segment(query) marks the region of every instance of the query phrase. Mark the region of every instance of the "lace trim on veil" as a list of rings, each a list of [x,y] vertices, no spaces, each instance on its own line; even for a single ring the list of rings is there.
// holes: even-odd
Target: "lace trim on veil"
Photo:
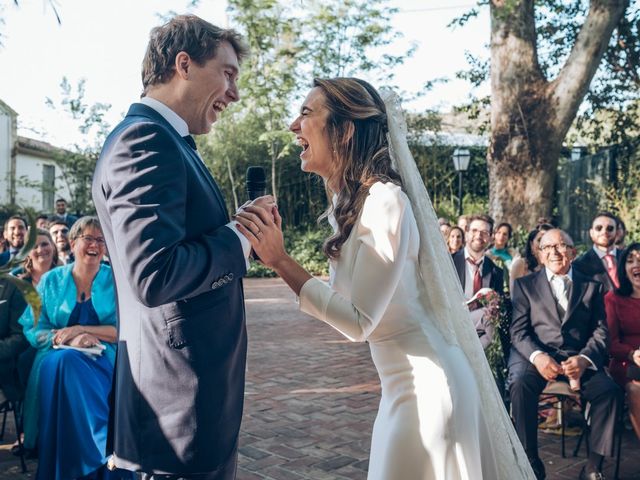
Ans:
[[[499,480],[526,479],[536,480],[527,458],[510,420],[497,389],[483,350],[469,316],[461,286],[451,256],[441,235],[436,215],[423,181],[406,141],[407,128],[398,96],[391,90],[385,89],[380,92],[386,106],[390,152],[393,164],[401,177],[405,191],[410,199],[420,236],[419,265],[422,292],[429,315],[429,320],[435,324],[447,343],[460,346],[467,357],[474,372],[480,395],[481,406],[487,423],[491,429],[496,464],[501,476]]]

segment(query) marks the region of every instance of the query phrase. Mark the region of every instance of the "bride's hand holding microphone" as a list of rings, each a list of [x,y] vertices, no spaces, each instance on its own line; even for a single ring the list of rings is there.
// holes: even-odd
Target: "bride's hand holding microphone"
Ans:
[[[284,247],[284,242],[282,230],[282,219],[275,205],[270,208],[252,204],[248,204],[239,209],[234,218],[238,222],[236,226],[241,233],[249,240],[253,249],[263,264],[268,267],[275,269],[279,262],[288,257]]]
[[[296,295],[299,295],[304,284],[313,277],[306,270],[287,254],[285,249],[282,228],[282,219],[275,205],[270,210],[254,205],[248,205],[237,212],[235,218],[237,222],[236,227],[250,242],[252,247],[262,263],[273,270],[286,282]]]

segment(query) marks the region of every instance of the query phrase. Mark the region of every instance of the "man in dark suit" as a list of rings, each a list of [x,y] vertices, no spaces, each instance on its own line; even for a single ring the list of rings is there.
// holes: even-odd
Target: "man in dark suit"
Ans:
[[[118,299],[119,335],[115,380],[115,401],[112,462],[115,466],[140,472],[142,479],[235,479],[238,434],[242,415],[246,353],[246,331],[241,277],[246,273],[250,245],[230,222],[221,192],[200,158],[191,134],[205,134],[229,104],[239,99],[236,81],[246,48],[236,31],[222,29],[192,15],[174,17],[167,24],[153,29],[143,64],[143,96],[106,140],[94,176],[93,197],[103,228],[115,279]]]
[[[485,255],[493,230],[493,219],[485,215],[474,215],[469,217],[465,236],[467,245],[452,256],[464,293],[465,299],[469,300],[481,288],[490,288],[502,295],[504,291],[504,275],[502,270],[489,258]],[[487,348],[493,340],[495,332],[494,326],[485,319],[485,308],[477,308],[470,313],[483,348]]]
[[[67,226],[69,229],[77,221],[77,217],[67,212],[67,201],[63,198],[59,198],[55,201],[55,205],[56,213],[52,217],[53,220],[62,220]]]
[[[594,218],[589,233],[594,246],[576,259],[573,263],[573,267],[581,273],[602,283],[605,288],[605,293],[612,290],[618,286],[617,270],[617,263],[620,257],[621,253],[616,247],[615,243],[617,231],[617,218],[612,214],[608,212],[600,212]]]
[[[21,389],[18,379],[16,367],[19,355],[28,348],[28,343],[23,334],[22,327],[18,321],[25,309],[26,303],[22,295],[15,285],[6,279],[0,279],[0,387],[9,398],[16,398],[15,392]]]
[[[540,254],[544,269],[516,280],[512,294],[513,316],[510,330],[512,349],[509,361],[509,391],[516,430],[538,478],[545,478],[544,466],[538,455],[537,436],[537,400],[549,380],[569,379],[580,392],[582,398],[590,403],[590,452],[587,464],[580,474],[581,479],[599,479],[603,456],[612,454],[615,422],[620,407],[621,391],[604,369],[608,356],[607,352],[609,339],[605,315],[602,285],[570,268],[575,252],[571,238],[562,230],[554,229],[546,232],[540,242]]]
[[[20,250],[24,246],[27,229],[26,221],[20,215],[14,215],[5,221],[3,232],[3,236],[9,248],[0,254],[0,266],[7,264]]]

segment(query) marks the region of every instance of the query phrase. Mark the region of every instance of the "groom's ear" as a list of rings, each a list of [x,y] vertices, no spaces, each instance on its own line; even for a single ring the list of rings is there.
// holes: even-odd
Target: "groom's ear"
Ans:
[[[189,70],[191,62],[191,58],[190,58],[189,54],[181,50],[176,56],[174,65],[177,73],[180,77],[186,80],[189,76]]]

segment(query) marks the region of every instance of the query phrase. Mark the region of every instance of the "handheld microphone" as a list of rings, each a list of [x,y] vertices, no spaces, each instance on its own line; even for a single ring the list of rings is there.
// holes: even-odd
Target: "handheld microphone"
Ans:
[[[246,191],[249,200],[253,200],[266,194],[266,177],[264,168],[260,166],[249,166],[246,172]]]

